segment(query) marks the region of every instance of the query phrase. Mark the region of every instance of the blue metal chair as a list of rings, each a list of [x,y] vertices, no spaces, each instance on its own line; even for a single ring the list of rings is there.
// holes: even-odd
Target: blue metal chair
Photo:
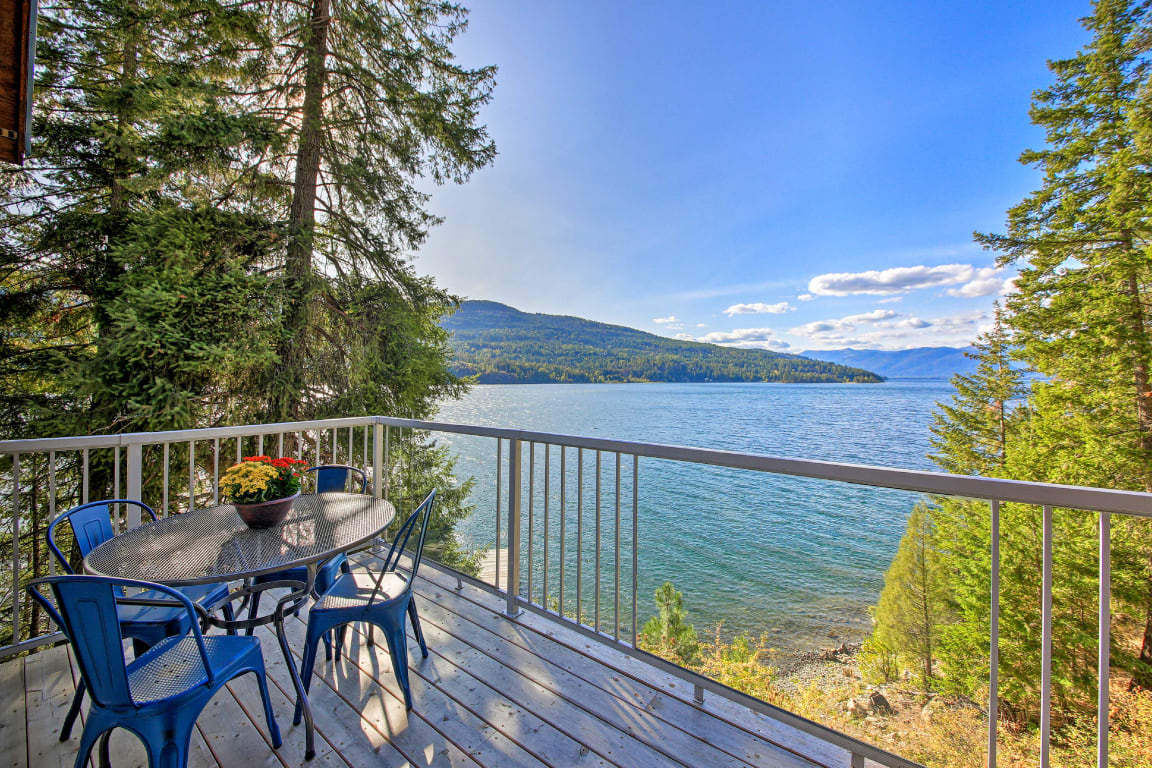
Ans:
[[[320,465],[308,468],[306,472],[316,472],[316,493],[344,492],[352,480],[358,475],[361,493],[365,493],[367,486],[367,475],[362,469],[346,465]],[[315,593],[319,594],[328,590],[335,582],[340,572],[351,573],[346,555],[342,553],[320,564],[317,572],[315,584]],[[259,576],[253,579],[253,584],[261,584],[273,581],[289,580],[303,582],[307,582],[307,566],[301,566]],[[257,592],[252,597],[249,609],[249,619],[256,619],[261,593]],[[329,636],[325,635],[326,657],[332,658],[331,642]],[[252,630],[248,630],[248,634],[252,634]]]
[[[196,619],[197,607],[180,591],[148,582],[79,575],[68,575],[35,579],[26,588],[67,635],[92,698],[75,764],[76,768],[83,768],[97,740],[101,738],[101,765],[108,765],[108,732],[118,727],[131,731],[146,745],[150,768],[181,768],[187,765],[190,736],[198,715],[221,687],[238,676],[250,672],[257,676],[272,744],[277,748],[283,743],[272,709],[259,639],[232,635],[203,636]],[[121,611],[128,606],[173,608],[184,613],[191,637],[187,632],[165,638],[131,662],[126,661],[118,628]],[[124,587],[143,589],[148,597],[125,597]],[[51,586],[56,605],[39,591],[42,584]]]
[[[319,465],[308,468],[305,472],[316,472],[316,493],[341,492],[346,491],[350,480],[357,476],[360,482],[360,493],[365,493],[367,485],[367,475],[362,469],[347,465]]]
[[[93,549],[114,537],[111,516],[112,506],[119,504],[134,505],[147,513],[154,522],[158,517],[147,504],[129,499],[117,499],[90,502],[76,507],[62,514],[50,523],[47,532],[48,547],[64,571],[69,574],[74,573],[71,565],[57,543],[58,527],[67,521],[72,531],[78,551],[84,558]],[[167,637],[188,633],[191,618],[180,606],[160,605],[121,605],[118,611],[121,636],[132,640],[135,654],[140,655]],[[178,588],[180,592],[191,601],[212,610],[211,606],[227,597],[229,592],[227,584],[211,584]],[[60,741],[68,741],[84,695],[83,681],[77,688],[73,703],[66,717],[60,737]],[[234,616],[230,604],[221,607],[225,617],[231,620]],[[147,599],[151,596],[146,593],[134,597]]]
[[[398,531],[380,572],[373,578],[356,578],[366,574],[346,574],[340,576],[330,590],[320,596],[309,612],[301,675],[305,690],[309,689],[320,638],[335,628],[354,622],[363,622],[379,627],[386,637],[395,674],[404,694],[405,705],[409,710],[413,707],[408,674],[405,617],[410,619],[424,658],[428,653],[411,590],[421,562],[430,517],[437,493],[434,489],[412,513]],[[413,553],[410,573],[406,575],[396,570],[399,560],[417,523],[420,527],[418,542]],[[302,711],[298,704],[293,723],[299,723]],[[342,639],[337,640],[337,655],[342,645]]]

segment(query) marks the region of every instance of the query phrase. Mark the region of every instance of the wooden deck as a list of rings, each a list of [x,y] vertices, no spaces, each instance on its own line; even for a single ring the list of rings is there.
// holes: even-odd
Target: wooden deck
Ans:
[[[773,768],[849,768],[849,753],[720,697],[710,696],[703,707],[691,704],[691,685],[546,619],[526,614],[512,622],[499,614],[502,599],[469,585],[457,592],[454,577],[426,563],[417,584],[418,604],[431,656],[422,660],[412,640],[409,655],[415,709],[406,713],[381,633],[371,646],[363,634],[352,634],[348,658],[337,664],[319,662],[311,693],[317,728],[317,757],[305,762],[303,728],[291,726],[291,683],[272,634],[262,637],[274,704],[285,744],[276,752],[270,748],[255,681],[248,676],[235,680],[210,703],[198,721],[190,764],[195,768],[219,766],[432,766],[510,768],[589,766],[629,768],[729,766],[769,766]],[[79,722],[69,743],[56,738],[79,676],[66,644],[0,664],[0,762],[16,767],[72,766],[81,726]],[[120,730],[111,738],[113,766],[146,766],[143,747],[130,735]],[[296,647],[302,644],[305,622],[296,617],[288,628]]]

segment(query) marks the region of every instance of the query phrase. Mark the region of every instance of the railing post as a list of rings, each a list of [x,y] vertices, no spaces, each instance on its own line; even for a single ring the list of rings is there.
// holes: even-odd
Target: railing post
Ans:
[[[384,425],[378,422],[374,424],[373,435],[373,495],[378,499],[383,497],[384,446]]]
[[[520,534],[521,512],[521,443],[519,439],[510,439],[509,454],[508,499],[508,553],[505,615],[511,618],[520,614],[522,610],[517,603],[520,586]]]
[[[1051,703],[1053,634],[1053,507],[1045,504],[1042,508],[1042,618],[1040,742],[1040,768],[1049,768],[1050,764],[1052,708]]]
[[[997,768],[998,728],[998,675],[999,653],[1000,545],[1000,500],[991,500],[990,505],[991,518],[990,555],[990,663],[988,709],[988,733],[987,764],[988,768]]]
[[[1098,651],[1097,762],[1097,768],[1108,768],[1110,711],[1109,701],[1110,695],[1110,630],[1111,614],[1110,610],[1111,576],[1110,513],[1102,512],[1099,516],[1099,597]]]
[[[143,502],[142,493],[142,443],[130,443],[127,447],[127,498]],[[134,505],[125,505],[125,519],[127,528],[131,529],[139,526],[141,522],[141,509]]]
[[[11,487],[12,509],[12,602],[12,640],[13,644],[20,642],[21,635],[20,616],[21,596],[20,592],[21,578],[21,558],[20,533],[21,505],[20,501],[21,489],[20,485],[21,457],[19,453],[13,453],[12,458],[12,483]]]

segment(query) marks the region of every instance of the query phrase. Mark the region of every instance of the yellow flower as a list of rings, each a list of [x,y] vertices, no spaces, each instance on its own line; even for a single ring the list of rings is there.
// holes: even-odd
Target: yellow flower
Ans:
[[[242,462],[228,468],[220,479],[220,488],[228,498],[234,501],[238,500],[242,503],[263,500],[263,496],[270,484],[279,477],[279,471],[274,467],[262,462]]]

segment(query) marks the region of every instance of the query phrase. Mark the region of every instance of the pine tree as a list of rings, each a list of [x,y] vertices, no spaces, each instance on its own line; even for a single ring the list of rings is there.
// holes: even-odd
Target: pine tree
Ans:
[[[929,457],[943,469],[951,473],[1001,477],[1005,471],[1013,410],[1027,394],[1024,373],[1013,365],[1013,345],[1004,323],[1002,309],[996,305],[993,328],[975,342],[973,351],[965,354],[977,362],[977,370],[971,374],[954,375],[951,382],[956,391],[950,403],[939,403],[933,417],[931,444],[936,452]]]
[[[937,546],[937,535],[931,508],[919,503],[912,511],[896,554],[885,576],[883,589],[873,613],[875,624],[873,640],[880,648],[894,649],[902,659],[914,669],[922,687],[927,691],[933,685],[941,628],[948,620],[948,580]]]
[[[375,328],[376,309],[413,315],[417,329],[400,326],[399,345],[416,352],[437,376],[428,376],[410,365],[375,383],[388,382],[397,399],[409,398],[403,416],[426,416],[434,397],[457,392],[458,386],[446,370],[445,336],[436,325],[456,300],[414,273],[407,258],[439,220],[426,211],[427,194],[415,186],[420,179],[461,183],[495,158],[495,149],[478,119],[478,110],[491,96],[495,70],[491,67],[471,69],[455,64],[451,44],[466,28],[466,9],[453,3],[427,0],[382,3],[365,0],[312,0],[306,4],[267,2],[279,44],[274,51],[273,82],[261,90],[270,94],[266,112],[277,117],[295,149],[289,163],[278,157],[268,165],[292,191],[285,213],[289,232],[283,256],[284,299],[276,366],[268,371],[268,416],[275,420],[315,417],[330,411],[329,392],[347,388],[366,373],[348,358],[328,364],[349,343],[376,360],[388,357],[393,341]],[[420,377],[411,386],[395,374]]]
[[[1017,290],[1006,303],[1022,359],[1050,379],[1036,386],[1037,433],[1042,437],[1026,470],[1030,479],[1152,491],[1152,342],[1146,317],[1152,280],[1152,244],[1148,222],[1152,207],[1152,95],[1148,90],[1150,70],[1148,38],[1152,31],[1152,4],[1127,0],[1098,0],[1084,23],[1093,38],[1072,58],[1050,62],[1057,83],[1035,94],[1031,119],[1046,130],[1046,147],[1025,152],[1020,159],[1043,172],[1043,186],[1009,211],[1007,233],[977,236],[982,243],[1000,253],[1000,264],[1018,268]],[[1144,638],[1134,673],[1137,685],[1152,686],[1152,546],[1146,520],[1119,519],[1114,543],[1119,563],[1143,562],[1137,573],[1116,575],[1116,595],[1132,602],[1132,609],[1144,618]],[[1090,535],[1072,546],[1093,547]]]
[[[207,0],[70,0],[41,8],[33,158],[23,169],[7,169],[0,194],[0,259],[6,276],[0,318],[9,331],[2,340],[5,432],[44,435],[189,427],[202,424],[216,413],[209,384],[236,367],[257,363],[263,356],[257,335],[243,332],[262,315],[260,300],[266,281],[258,268],[269,226],[263,218],[227,202],[242,179],[236,158],[268,150],[275,134],[269,122],[236,109],[232,88],[261,44],[259,17],[251,10]]]
[[[699,645],[694,627],[687,620],[687,612],[684,606],[682,593],[676,590],[671,582],[665,582],[653,595],[658,608],[658,614],[649,619],[641,629],[639,641],[642,647],[657,655],[678,660],[682,665],[690,666],[697,660],[699,653]]]
[[[282,301],[274,313],[274,357],[255,381],[240,420],[274,421],[381,413],[412,418],[432,417],[439,399],[461,395],[465,384],[449,371],[448,334],[439,323],[459,302],[414,270],[409,257],[439,220],[426,210],[428,195],[416,186],[423,180],[461,183],[496,156],[477,111],[492,95],[494,67],[466,68],[455,63],[451,45],[466,28],[467,9],[453,3],[424,0],[379,3],[368,0],[312,0],[302,3],[268,0],[262,4],[274,40],[265,75],[251,91],[252,115],[275,121],[288,151],[266,155],[259,170],[291,194],[277,201],[286,236],[270,263]],[[467,558],[457,551],[450,524],[468,514],[467,495],[442,493],[430,546],[457,565]],[[452,475],[446,455],[424,435],[402,437],[424,474],[416,484]]]
[[[460,181],[495,154],[475,114],[490,92],[492,70],[464,70],[451,63],[450,41],[463,27],[464,9],[432,2],[336,4],[330,58],[295,3],[223,5],[213,0],[65,0],[41,10],[35,158],[22,169],[5,171],[0,219],[0,322],[0,429],[9,437],[184,428],[267,420],[269,414],[318,417],[383,413],[420,418],[433,414],[438,398],[460,394],[464,385],[447,370],[447,334],[438,323],[456,301],[414,271],[407,258],[436,219],[422,210],[427,196],[414,186],[419,177]],[[441,486],[430,546],[456,565],[467,563],[450,529],[468,510],[466,486]],[[421,473],[412,484],[451,481],[451,461],[433,441],[409,434],[400,439]],[[111,493],[111,457],[92,457],[91,494]],[[319,135],[319,158],[311,184],[294,184],[294,174],[309,163]],[[308,73],[318,60],[331,70],[319,89]],[[145,455],[145,478],[161,477],[149,465]]]

